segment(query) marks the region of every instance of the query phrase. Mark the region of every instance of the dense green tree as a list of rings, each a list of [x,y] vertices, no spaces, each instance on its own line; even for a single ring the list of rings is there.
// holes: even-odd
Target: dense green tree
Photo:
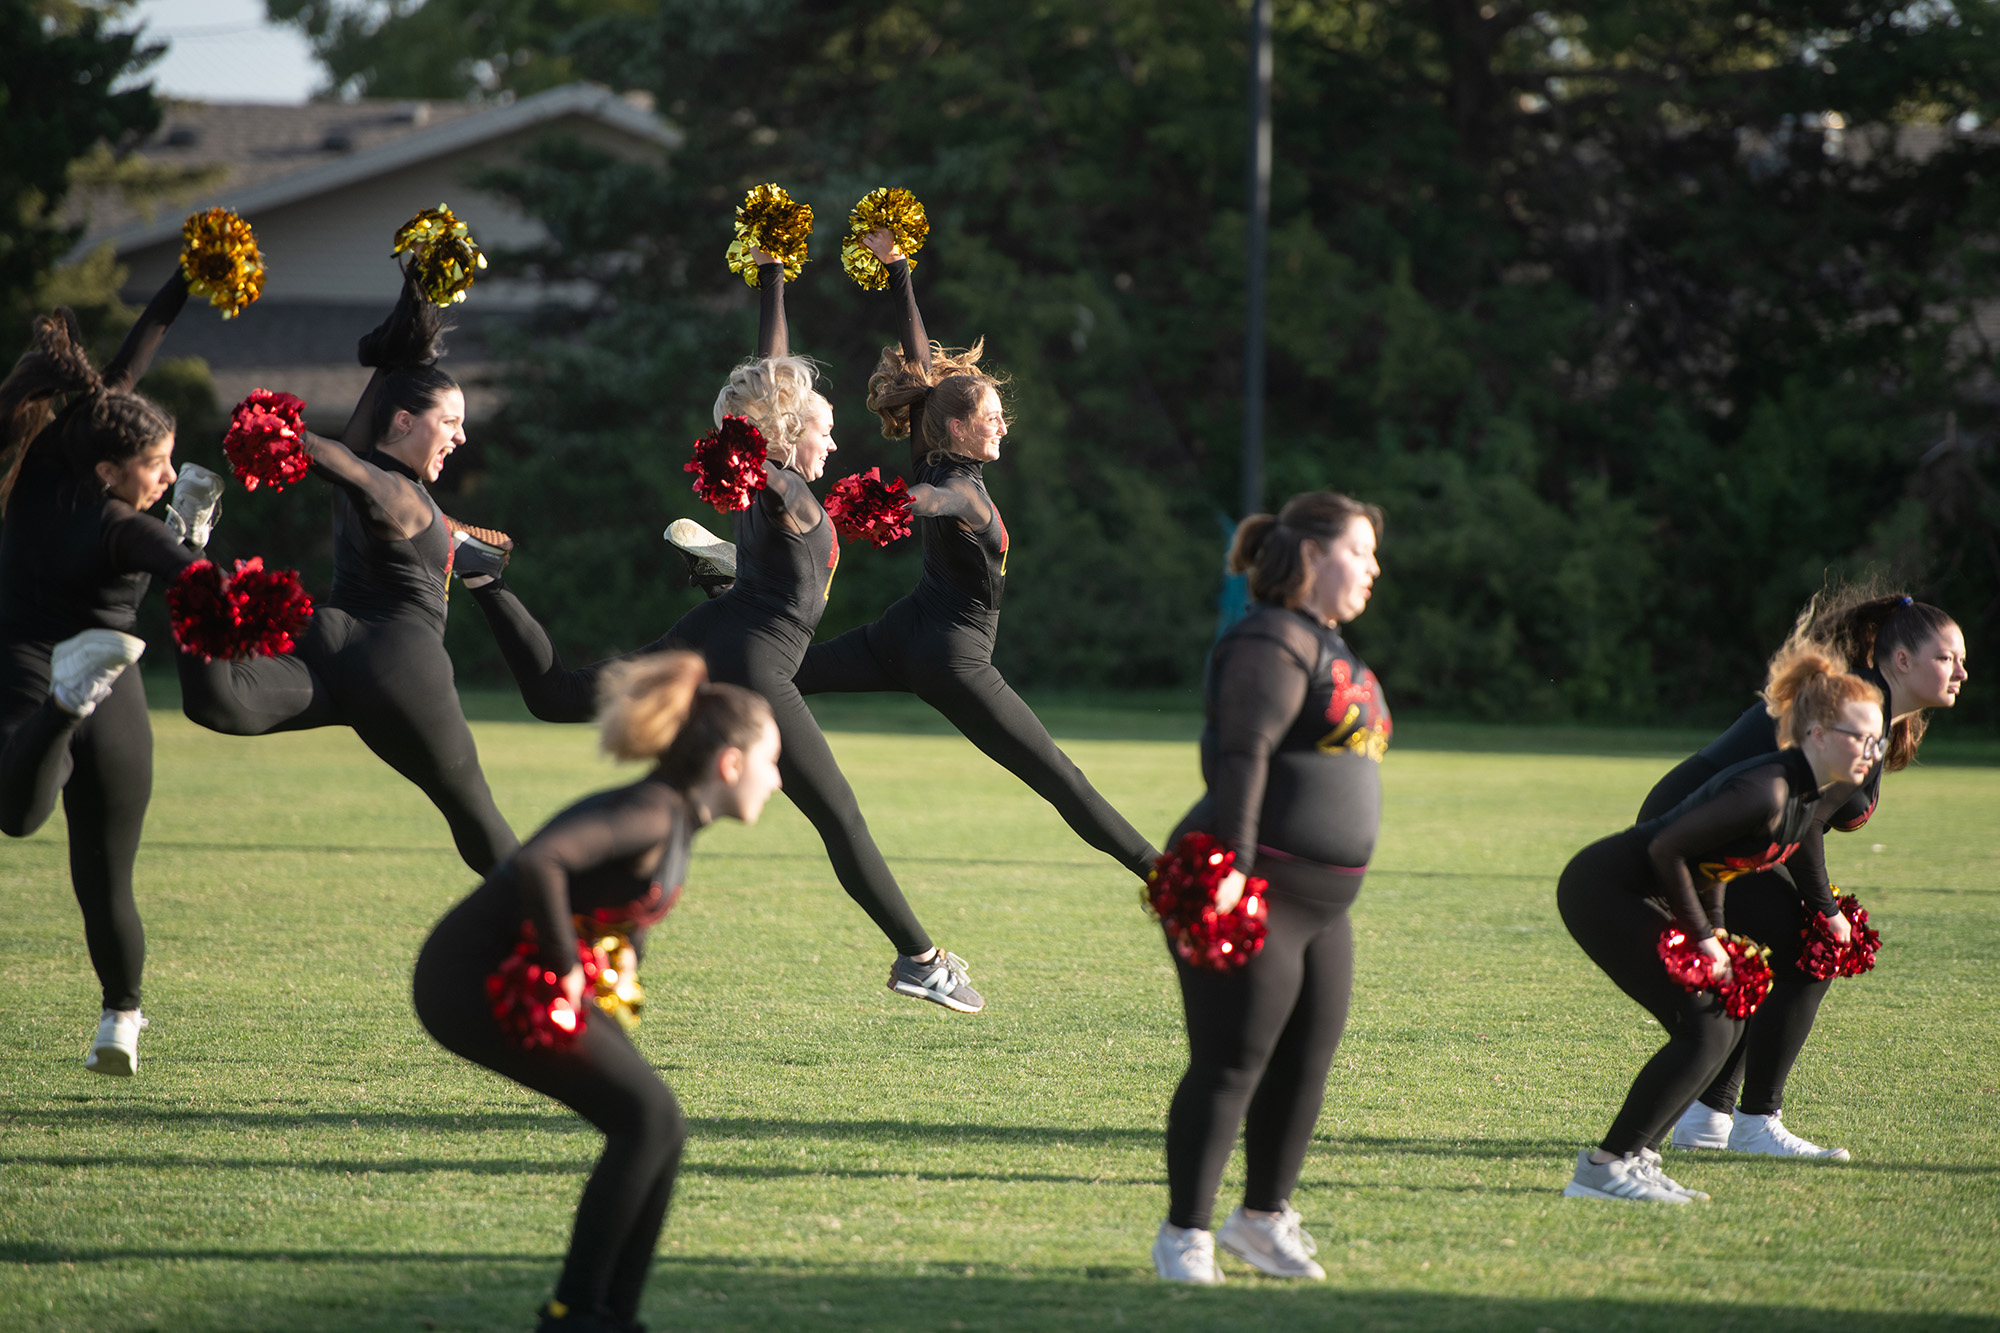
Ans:
[[[1531,717],[1713,715],[1746,694],[1792,610],[1824,575],[1884,564],[1938,593],[1988,645],[2000,580],[1992,350],[1977,333],[1999,299],[2000,139],[1979,127],[2000,110],[2000,4],[1655,1],[1534,6],[1455,0],[1403,6],[1299,0],[1278,5],[1269,496],[1330,484],[1382,501],[1391,512],[1382,595],[1359,634],[1401,700],[1458,711]],[[689,136],[667,176],[639,183],[626,166],[553,152],[504,182],[551,221],[559,244],[521,263],[616,272],[602,307],[521,349],[516,406],[496,433],[486,502],[563,555],[524,559],[516,581],[551,604],[578,648],[638,642],[680,604],[657,588],[659,507],[680,499],[677,463],[722,370],[750,347],[750,294],[719,265],[731,206],[749,184],[777,179],[820,210],[820,258],[793,292],[798,345],[827,361],[844,443],[834,471],[902,460],[868,431],[859,388],[890,321],[829,262],[846,205],[874,184],[907,184],[930,204],[934,233],[917,272],[936,334],[956,343],[981,335],[1012,380],[1013,437],[993,481],[1016,534],[1004,665],[1039,683],[1184,685],[1197,670],[1219,555],[1218,497],[1234,495],[1241,393],[1243,14],[1238,4],[1174,0],[659,1],[644,11],[593,12],[592,39],[651,61],[604,64],[602,77],[648,87]],[[865,551],[844,562],[830,625],[869,615],[910,578],[910,557]],[[510,32],[530,56],[580,49],[522,23]]]

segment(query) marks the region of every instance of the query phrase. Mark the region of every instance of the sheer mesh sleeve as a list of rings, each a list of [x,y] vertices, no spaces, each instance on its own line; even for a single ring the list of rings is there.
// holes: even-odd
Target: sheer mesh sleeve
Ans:
[[[102,529],[105,554],[111,568],[121,573],[144,572],[168,581],[177,577],[182,570],[202,557],[188,548],[158,519],[135,510],[120,500],[107,505],[107,520]]]
[[[1797,849],[1787,861],[1794,882],[1806,904],[1823,916],[1832,917],[1839,909],[1831,886],[1825,851],[1825,826],[1816,816],[1810,823]]]
[[[347,492],[377,535],[397,540],[406,539],[426,529],[434,519],[428,500],[412,482],[360,458],[342,442],[305,432],[300,443],[315,465],[311,472]]]
[[[1732,779],[1710,800],[1686,812],[1656,834],[1647,850],[1663,894],[1676,919],[1697,939],[1722,928],[1721,914],[1724,887],[1702,876],[1704,886],[1711,885],[1706,907],[1696,891],[1694,866],[1704,854],[1712,855],[1719,849],[1771,837],[1782,816],[1788,788],[1783,767],[1775,764],[1755,768]]]
[[[535,925],[541,965],[563,975],[576,963],[577,947],[569,890],[572,877],[592,869],[636,865],[645,857],[655,862],[674,830],[671,792],[659,783],[647,782],[588,801],[557,816],[514,854],[512,864],[525,918]]]
[[[1271,632],[1249,631],[1233,636],[1216,662],[1212,693],[1216,701],[1216,768],[1209,781],[1215,821],[1214,837],[1237,853],[1236,868],[1249,873],[1256,860],[1260,817],[1271,755],[1303,708],[1317,651],[1304,627],[1273,626]]]
[[[789,356],[789,342],[784,303],[784,267],[781,262],[759,265],[760,318],[757,356],[761,359]]]
[[[102,379],[107,389],[116,392],[130,391],[147,372],[170,326],[185,305],[188,295],[187,278],[177,264],[172,274],[154,296],[124,340],[118,352],[104,370]]]
[[[765,461],[766,487],[757,494],[757,500],[771,519],[792,533],[801,534],[813,531],[825,520],[824,510],[802,477],[788,468]]]
[[[979,488],[961,476],[937,485],[918,483],[908,487],[912,515],[916,517],[948,517],[958,519],[966,528],[977,531],[991,522],[993,510]]]
[[[887,266],[892,292],[897,302],[899,321],[899,339],[906,358],[919,363],[927,373],[930,367],[930,342],[917,304],[909,262],[906,258],[891,262]]]

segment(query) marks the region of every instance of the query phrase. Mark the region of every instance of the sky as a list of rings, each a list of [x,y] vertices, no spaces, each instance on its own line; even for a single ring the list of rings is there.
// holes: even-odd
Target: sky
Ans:
[[[169,51],[145,73],[160,95],[191,100],[302,103],[325,79],[312,57],[305,39],[294,29],[266,23],[263,0],[139,0],[124,23],[144,23],[149,38],[168,41]]]

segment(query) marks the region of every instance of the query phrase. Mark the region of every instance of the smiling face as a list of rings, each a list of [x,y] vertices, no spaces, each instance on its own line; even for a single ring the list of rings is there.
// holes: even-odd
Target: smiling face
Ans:
[[[399,409],[394,415],[380,449],[407,466],[427,482],[435,482],[441,473],[445,459],[467,441],[464,429],[465,405],[463,392],[455,387],[442,390],[434,403],[418,415]]]
[[[1000,455],[1000,442],[1007,435],[1008,427],[998,393],[988,385],[983,390],[973,410],[966,418],[950,420],[948,424],[952,442],[950,452],[981,462],[995,461]]]
[[[833,438],[833,413],[829,402],[822,395],[814,394],[802,416],[801,433],[794,445],[793,469],[809,481],[816,480],[823,475],[829,456],[838,450]]]
[[[1962,630],[1955,624],[1950,624],[1929,643],[1918,650],[1898,647],[1887,661],[1878,661],[1877,666],[1891,686],[1899,710],[1912,711],[1929,708],[1954,708],[1961,688],[1968,676],[1965,639]]]
[[[103,462],[96,464],[95,472],[109,494],[142,511],[150,509],[159,502],[177,478],[171,459],[176,436],[169,432],[152,444],[119,463]]]
[[[1310,577],[1310,590],[1303,609],[1330,623],[1347,623],[1361,615],[1372,593],[1372,584],[1381,572],[1375,556],[1377,540],[1375,529],[1367,517],[1356,514],[1337,538],[1324,545],[1309,538],[1301,542],[1301,556]]]

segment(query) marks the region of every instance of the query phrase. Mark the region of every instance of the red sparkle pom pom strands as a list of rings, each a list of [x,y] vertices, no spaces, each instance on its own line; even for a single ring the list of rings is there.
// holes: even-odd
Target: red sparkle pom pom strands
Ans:
[[[840,536],[848,540],[866,540],[881,548],[911,534],[911,504],[903,479],[899,477],[884,481],[877,466],[864,472],[844,477],[833,485],[823,505]]]
[[[1807,923],[1801,930],[1803,947],[1796,965],[1816,980],[1824,981],[1837,976],[1859,976],[1873,969],[1880,946],[1880,933],[1868,926],[1868,913],[1852,894],[1837,897],[1837,905],[1852,927],[1850,941],[1844,945],[1835,939],[1824,918],[1815,911],[1809,911]]]
[[[684,466],[684,471],[695,475],[692,489],[700,498],[722,512],[736,512],[748,507],[752,494],[765,488],[763,469],[767,449],[761,432],[744,416],[727,416],[716,429],[702,435],[694,442],[692,459]]]
[[[1671,978],[1689,992],[1711,990],[1717,992],[1729,1017],[1741,1020],[1752,1015],[1771,989],[1773,974],[1768,961],[1768,949],[1741,935],[1730,935],[1720,941],[1732,969],[1728,981],[1718,981],[1712,976],[1710,962],[1679,927],[1671,926],[1661,933],[1657,951]]]
[[[266,570],[260,557],[237,562],[229,575],[207,559],[188,565],[165,593],[173,634],[180,649],[205,661],[276,656],[292,653],[314,609],[294,570]]]
[[[582,1034],[588,1024],[585,1009],[573,1007],[561,988],[562,975],[541,966],[535,957],[538,952],[533,923],[523,923],[523,934],[513,951],[486,980],[485,987],[492,1014],[506,1036],[521,1048],[567,1048]],[[603,962],[588,941],[577,940],[577,955],[584,974],[584,994],[589,994],[600,978]]]
[[[1263,947],[1266,935],[1265,879],[1248,876],[1242,897],[1228,913],[1218,913],[1215,906],[1218,887],[1232,872],[1235,854],[1204,833],[1190,832],[1157,860],[1141,894],[1147,907],[1166,926],[1178,955],[1195,966],[1221,973],[1245,966]]]
[[[304,477],[312,461],[302,448],[305,402],[292,394],[255,389],[235,407],[223,443],[226,458],[247,491],[268,484],[275,493]]]

